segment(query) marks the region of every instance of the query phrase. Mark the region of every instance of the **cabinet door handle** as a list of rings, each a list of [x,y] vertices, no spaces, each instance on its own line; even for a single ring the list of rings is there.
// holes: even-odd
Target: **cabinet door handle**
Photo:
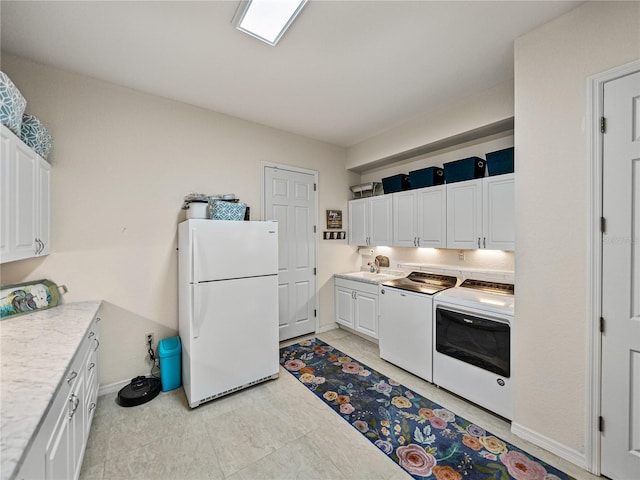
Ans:
[[[76,378],[78,374],[76,371],[72,371],[68,378],[67,379],[67,383],[70,385],[72,381]]]
[[[93,362],[91,362],[88,367],[88,371],[90,372],[95,366],[95,363]]]
[[[96,338],[92,339],[96,342],[96,345],[93,351],[97,351],[100,345],[99,340]]]
[[[417,245],[419,248],[420,244],[420,237],[417,237]]]
[[[486,248],[486,237],[483,237],[483,248]]]
[[[91,339],[95,334],[95,332],[91,331],[90,331],[88,335],[88,339]]]
[[[70,412],[69,416],[69,420],[71,420],[73,416],[74,416],[79,405],[80,401],[79,397],[72,393],[69,399],[69,400],[72,406],[71,412]]]
[[[43,250],[44,252],[45,246],[45,245],[43,241],[39,240],[39,241],[41,245],[41,247],[40,254]]]
[[[96,407],[96,403],[94,402],[92,402],[89,407],[89,412],[93,411]]]
[[[416,246],[416,236],[415,238],[414,236],[413,241],[414,246]]]
[[[478,236],[478,248],[481,248],[480,236],[479,238]]]

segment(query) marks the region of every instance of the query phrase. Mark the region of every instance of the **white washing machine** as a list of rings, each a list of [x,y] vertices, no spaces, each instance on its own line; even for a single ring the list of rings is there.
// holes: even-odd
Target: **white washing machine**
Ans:
[[[444,290],[433,297],[433,383],[442,387],[508,419],[512,418],[511,332],[514,316],[514,285],[510,284],[467,279],[458,287]]]
[[[447,288],[455,286],[458,277],[422,272],[413,272],[406,277],[382,283],[379,288],[379,323],[378,328],[380,357],[432,383],[432,331],[432,299],[434,294]]]

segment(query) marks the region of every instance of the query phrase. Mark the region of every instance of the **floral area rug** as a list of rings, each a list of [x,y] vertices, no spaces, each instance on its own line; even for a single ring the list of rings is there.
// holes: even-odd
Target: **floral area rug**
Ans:
[[[416,479],[459,480],[491,479],[496,480],[552,480],[573,478],[566,474],[493,435],[485,430],[348,356],[316,338],[280,349],[280,363],[311,391],[379,448],[381,452],[394,461]]]

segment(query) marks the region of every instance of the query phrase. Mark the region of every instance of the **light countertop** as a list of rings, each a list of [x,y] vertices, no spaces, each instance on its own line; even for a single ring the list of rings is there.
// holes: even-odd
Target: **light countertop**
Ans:
[[[392,280],[398,278],[405,277],[408,273],[398,270],[381,269],[380,273],[372,273],[368,271],[363,271],[340,273],[335,273],[333,277],[373,284],[378,284],[384,281]]]
[[[22,458],[31,444],[52,404],[55,395],[72,360],[100,306],[100,301],[88,301],[61,305],[47,310],[5,319],[0,322],[0,429],[0,479],[5,480],[13,477],[22,463]]]

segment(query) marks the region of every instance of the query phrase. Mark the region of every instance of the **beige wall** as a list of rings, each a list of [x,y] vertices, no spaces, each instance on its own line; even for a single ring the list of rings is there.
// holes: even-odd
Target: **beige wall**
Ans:
[[[47,257],[4,264],[1,271],[3,285],[45,277],[69,287],[65,302],[102,298],[107,303],[102,315],[102,365],[100,382],[103,386],[149,372],[145,358],[144,333],[155,332],[157,339],[176,334],[177,326],[177,278],[176,227],[185,215],[180,209],[184,195],[190,192],[234,193],[251,207],[252,219],[260,219],[261,160],[317,170],[319,174],[319,232],[324,228],[324,211],[329,208],[347,210],[348,186],[358,182],[359,177],[345,171],[346,153],[344,149],[224,115],[37,64],[3,54],[1,66],[28,99],[27,111],[38,116],[49,128],[55,140],[52,152],[52,253]],[[334,303],[332,273],[355,268],[360,258],[345,241],[319,241],[318,256],[321,326],[333,323]]]
[[[513,103],[513,81],[509,80],[484,91],[449,103],[434,111],[407,122],[350,147],[348,151],[347,168],[364,170],[369,163],[463,134],[512,118],[514,110]]]
[[[585,449],[585,394],[588,316],[585,278],[589,260],[586,256],[587,228],[586,93],[586,77],[640,58],[640,2],[587,2],[582,6],[518,39],[515,44],[515,142],[518,173],[516,179],[517,248],[516,257],[516,324],[514,328],[515,395],[514,422],[582,454]]]

